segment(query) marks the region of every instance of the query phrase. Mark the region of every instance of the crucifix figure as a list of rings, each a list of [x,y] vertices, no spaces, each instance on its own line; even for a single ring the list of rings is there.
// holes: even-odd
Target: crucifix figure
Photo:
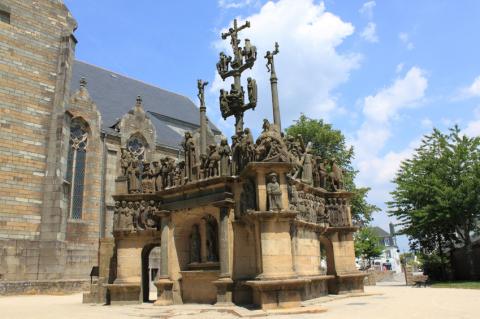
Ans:
[[[205,105],[204,93],[204,89],[206,85],[207,86],[209,82],[198,79],[200,80],[197,80],[198,93],[197,96],[198,97],[200,101],[200,105],[203,106]]]
[[[271,52],[267,50],[265,57],[267,61],[266,65],[267,69],[271,74],[270,78],[272,95],[272,103],[274,123],[278,128],[279,132],[281,132],[281,122],[279,104],[278,94],[278,90],[277,85],[278,79],[276,75],[274,61],[274,56],[279,53],[279,46],[277,42],[275,42],[275,49]]]
[[[222,33],[221,37],[225,40],[226,38],[230,36],[231,38],[230,44],[231,44],[235,59],[234,60],[232,64],[233,67],[240,67],[243,63],[243,61],[241,51],[242,51],[239,47],[240,41],[238,38],[238,32],[246,28],[250,28],[250,22],[246,21],[244,25],[238,27],[236,18],[235,20],[234,18],[234,24],[233,28],[229,28],[229,31],[225,33]]]
[[[256,48],[249,41],[245,40],[245,48],[239,47],[241,41],[237,34],[242,30],[251,26],[247,20],[244,25],[238,26],[236,18],[233,23],[233,27],[229,28],[228,32],[222,33],[221,37],[225,40],[230,37],[230,42],[234,58],[228,57],[223,53],[220,56],[220,60],[217,64],[217,69],[219,74],[223,80],[233,75],[234,82],[229,93],[221,89],[220,104],[222,115],[225,119],[231,116],[235,116],[235,122],[236,132],[243,131],[243,117],[245,110],[256,108],[256,84],[254,80],[249,80],[249,95],[252,99],[245,105],[244,90],[241,84],[241,76],[242,72],[249,68],[252,68],[256,59]],[[227,67],[229,63],[231,68]]]

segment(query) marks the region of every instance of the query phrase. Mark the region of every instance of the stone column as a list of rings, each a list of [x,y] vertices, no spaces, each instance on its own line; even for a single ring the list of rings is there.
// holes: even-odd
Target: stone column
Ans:
[[[200,108],[200,154],[202,155],[206,155],[207,153],[207,126],[206,113],[206,109],[205,105],[201,105]]]
[[[281,131],[281,123],[280,112],[278,94],[278,89],[277,87],[278,79],[275,72],[274,65],[275,64],[272,64],[271,69],[271,75],[270,80],[271,84],[272,102],[273,114],[274,124],[278,127],[279,131],[280,133]]]
[[[234,203],[233,200],[229,201],[226,200],[221,202],[218,206],[220,210],[219,239],[220,274],[220,278],[214,282],[217,288],[217,301],[216,305],[221,306],[232,305],[232,295],[233,281],[231,278],[231,269],[230,246],[230,221],[229,216]]]
[[[173,292],[172,294],[173,282],[169,276],[169,233],[170,217],[169,212],[163,212],[161,219],[161,230],[160,263],[160,270],[158,280],[154,283],[157,288],[157,299],[153,305],[160,306],[173,305]]]

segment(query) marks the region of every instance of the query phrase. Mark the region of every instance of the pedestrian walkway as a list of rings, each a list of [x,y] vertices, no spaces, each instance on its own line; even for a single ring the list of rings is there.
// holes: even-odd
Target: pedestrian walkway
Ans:
[[[314,302],[308,303],[308,307],[319,307],[326,308],[327,312],[289,315],[275,315],[274,318],[318,319],[403,319],[407,318],[436,319],[478,319],[480,312],[480,290],[458,289],[414,288],[405,286],[398,282],[385,282],[378,285],[364,288],[368,296],[343,298],[338,296],[320,298]],[[150,304],[119,306],[85,305],[81,303],[81,294],[64,296],[16,296],[0,297],[0,319],[23,318],[74,319],[99,318],[131,319],[140,318],[144,319],[163,318],[186,319],[199,319],[236,318],[248,316],[263,316],[260,311],[250,312],[244,308],[236,307],[219,309],[213,306],[197,305],[187,305],[164,307],[157,307]]]

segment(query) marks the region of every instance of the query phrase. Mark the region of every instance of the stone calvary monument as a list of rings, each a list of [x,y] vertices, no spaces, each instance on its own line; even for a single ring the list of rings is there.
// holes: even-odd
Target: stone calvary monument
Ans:
[[[167,157],[152,162],[142,145],[132,145],[123,149],[120,162],[121,174],[116,180],[114,223],[114,245],[101,244],[99,254],[100,278],[97,285],[97,298],[112,304],[141,302],[148,299],[148,270],[145,265],[145,257],[155,246],[160,249],[158,271],[154,279],[158,295],[155,305],[166,305],[186,303],[235,304],[253,304],[264,309],[294,307],[302,301],[324,295],[363,291],[363,274],[355,269],[353,234],[357,228],[352,225],[350,206],[351,194],[343,189],[342,170],[332,159],[318,158],[311,153],[311,144],[304,142],[301,136],[290,136],[282,134],[274,59],[280,50],[276,42],[275,49],[265,55],[267,68],[271,75],[273,123],[264,119],[262,134],[255,140],[249,128],[244,128],[243,114],[257,106],[257,87],[255,79],[248,78],[246,92],[240,79],[243,71],[253,67],[257,58],[257,49],[247,38],[241,48],[240,31],[251,26],[248,22],[238,27],[236,19],[228,32],[222,34],[222,39],[230,39],[233,57],[222,52],[216,68],[222,79],[234,77],[230,90],[220,89],[219,105],[223,117],[235,117],[235,132],[230,145],[225,137],[218,143],[207,145],[207,126],[204,90],[208,82],[198,80],[198,95],[200,102],[200,133],[198,138],[191,132],[186,132],[183,141],[183,157],[181,161]]]

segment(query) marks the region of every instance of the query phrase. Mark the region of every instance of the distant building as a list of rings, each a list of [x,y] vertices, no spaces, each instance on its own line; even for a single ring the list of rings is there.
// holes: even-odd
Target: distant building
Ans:
[[[399,251],[396,241],[395,233],[393,224],[390,223],[390,232],[388,232],[379,227],[372,227],[373,232],[379,237],[380,242],[384,247],[382,255],[374,260],[374,267],[379,270],[392,270],[399,274],[402,270],[401,267]]]

